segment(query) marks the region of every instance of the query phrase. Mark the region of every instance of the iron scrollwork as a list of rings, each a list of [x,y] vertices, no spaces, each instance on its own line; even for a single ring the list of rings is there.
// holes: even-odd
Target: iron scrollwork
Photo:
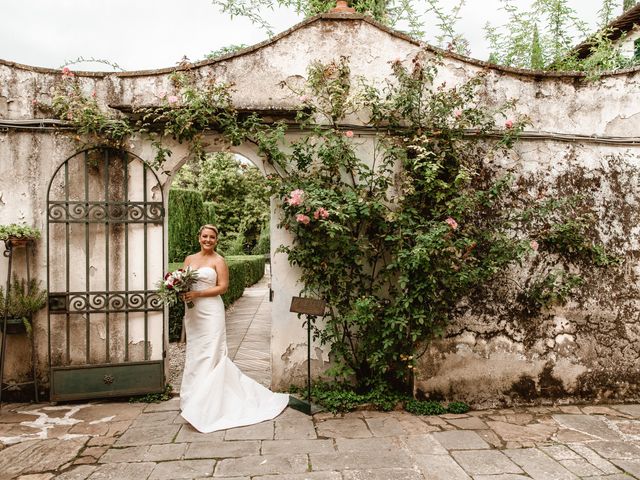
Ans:
[[[48,218],[50,223],[106,223],[162,223],[164,218],[164,207],[161,202],[97,202],[75,201],[49,201]]]
[[[87,313],[110,313],[162,311],[164,307],[155,290],[141,291],[85,292],[53,293],[49,295],[49,309],[51,313],[68,313],[72,314]]]

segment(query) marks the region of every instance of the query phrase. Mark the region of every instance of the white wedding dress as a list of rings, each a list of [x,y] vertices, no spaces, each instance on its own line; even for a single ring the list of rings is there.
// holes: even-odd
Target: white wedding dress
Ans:
[[[185,309],[185,323],[187,342],[185,364],[180,393],[181,414],[194,428],[204,433],[257,423],[274,418],[288,405],[289,395],[280,393],[275,393],[243,374],[227,355],[227,350],[224,305],[220,296],[198,298],[194,300],[194,307]],[[216,271],[210,267],[198,268],[198,280],[192,289],[197,290],[209,288],[216,285]]]

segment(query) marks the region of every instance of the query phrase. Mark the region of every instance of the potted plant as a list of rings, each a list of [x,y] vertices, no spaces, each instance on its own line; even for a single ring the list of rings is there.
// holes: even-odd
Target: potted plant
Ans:
[[[32,227],[22,224],[17,224],[14,223],[6,225],[0,225],[0,240],[4,241],[6,245],[9,241],[14,246],[26,244],[28,241],[40,238],[40,231]]]
[[[45,306],[47,298],[47,292],[40,287],[40,282],[32,278],[28,283],[25,279],[19,279],[15,274],[9,290],[8,301],[4,289],[0,286],[0,323],[4,318],[6,312],[7,316],[7,333],[11,334],[24,332],[31,333],[31,320],[33,315],[38,311]]]

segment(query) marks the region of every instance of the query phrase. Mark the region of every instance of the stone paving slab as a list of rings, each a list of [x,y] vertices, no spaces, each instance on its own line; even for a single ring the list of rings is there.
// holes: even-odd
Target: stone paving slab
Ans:
[[[158,463],[148,478],[150,480],[166,480],[189,479],[197,477],[212,477],[216,460],[184,460],[182,461],[174,461]]]
[[[316,422],[317,433],[319,438],[365,438],[372,437],[372,434],[364,420],[359,418],[331,418],[320,422]]]
[[[452,430],[454,431],[437,432],[432,434],[434,439],[443,446],[446,450],[470,450],[487,449],[491,447],[474,431],[464,431]]]
[[[332,440],[326,439],[319,439],[317,440],[266,440],[262,441],[261,450],[261,454],[265,455],[269,455],[306,453],[330,453],[335,452],[334,444]]]
[[[3,450],[0,454],[0,478],[13,478],[23,474],[36,473],[57,470],[75,458],[84,446],[87,440],[86,436],[79,438],[73,438],[66,441],[46,440],[39,441],[35,440],[19,443]]]
[[[303,473],[307,471],[308,465],[307,455],[298,454],[294,455],[276,455],[254,456],[246,456],[241,458],[227,459],[221,460],[216,467],[213,477],[226,476],[236,476],[245,475],[249,476],[282,474]]]
[[[504,453],[523,469],[532,478],[538,480],[547,480],[551,479],[558,480],[578,480],[578,477],[565,468],[559,463],[539,450],[531,448],[526,449],[512,450],[506,450]]]
[[[426,480],[470,480],[471,478],[453,459],[453,458],[447,455],[424,455],[416,458],[415,462],[420,469]]]
[[[128,446],[147,445],[172,443],[181,427],[178,425],[171,425],[159,425],[140,427],[133,427],[127,430],[115,443],[116,446]]]
[[[424,480],[425,478],[420,472],[412,469],[402,468],[397,468],[393,469],[389,468],[374,470],[357,470],[345,471],[342,476],[343,480],[412,480]]]
[[[242,441],[224,442],[220,441],[216,442],[200,442],[189,444],[184,456],[185,459],[196,459],[213,458],[217,459],[241,457],[260,454],[260,441],[256,440],[244,440]]]
[[[408,454],[400,450],[378,450],[374,448],[370,449],[327,454],[319,453],[309,453],[309,461],[312,471],[339,470],[348,470],[379,469],[393,467],[402,468],[412,464],[412,461]]]
[[[507,473],[512,474],[525,473],[503,453],[496,450],[462,450],[460,451],[453,451],[451,455],[462,468],[468,473],[472,475],[495,475]]]
[[[590,436],[594,439],[607,440],[617,440],[621,439],[621,435],[611,427],[602,416],[577,415],[557,414],[552,417],[557,423],[565,427],[585,434]]]
[[[142,463],[131,463],[105,464],[101,465],[89,475],[88,480],[105,480],[146,479],[156,467],[156,464],[151,462],[144,462]]]

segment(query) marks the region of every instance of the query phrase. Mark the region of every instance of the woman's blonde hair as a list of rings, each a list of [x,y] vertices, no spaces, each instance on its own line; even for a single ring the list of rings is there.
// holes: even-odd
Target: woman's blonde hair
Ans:
[[[218,229],[216,226],[209,224],[205,224],[200,227],[198,231],[198,236],[199,238],[201,234],[204,229],[208,229],[213,230],[216,234],[217,237],[219,234]]]

